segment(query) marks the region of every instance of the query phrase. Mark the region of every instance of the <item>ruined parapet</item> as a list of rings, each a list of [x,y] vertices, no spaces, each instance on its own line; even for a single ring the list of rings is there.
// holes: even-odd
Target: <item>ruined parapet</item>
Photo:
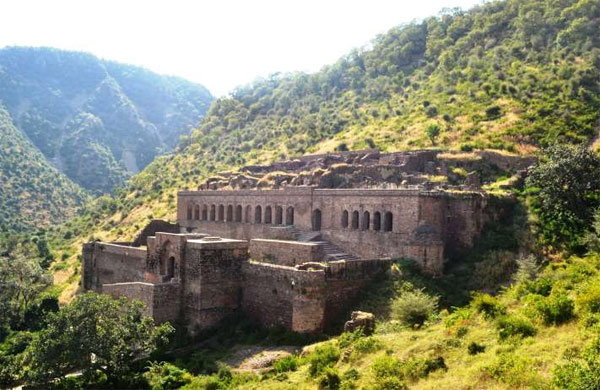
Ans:
[[[242,269],[244,284],[242,299],[242,309],[247,316],[265,327],[272,327],[281,326],[297,332],[308,333],[321,331],[325,327],[326,291],[326,278],[324,270],[299,270],[293,267],[250,261],[243,262]]]
[[[101,292],[103,284],[108,284],[120,282],[126,282],[143,281],[146,265],[146,259],[147,253],[145,249],[129,246],[98,242],[85,243],[83,249],[83,273],[82,284],[85,289]]]
[[[294,266],[310,262],[318,262],[323,261],[324,257],[323,248],[321,244],[310,242],[304,242],[280,240],[262,239],[251,239],[249,249],[249,255],[251,259],[270,263],[288,266]]]
[[[185,259],[182,268],[184,285],[182,289],[181,301],[183,318],[189,331],[193,334],[198,331],[214,327],[227,318],[233,315],[239,309],[242,286],[242,275],[241,271],[242,263],[248,259],[248,241],[227,239],[215,237],[207,237],[199,240],[187,240]]]
[[[328,263],[308,262],[294,267],[253,261],[244,262],[242,268],[244,282],[242,308],[248,316],[267,327],[282,326],[297,332],[318,332],[336,323],[344,312],[366,286],[378,275],[386,271],[391,263],[391,260],[355,260],[351,261],[339,261]]]
[[[173,224],[163,220],[158,220],[156,219],[149,222],[133,241],[132,246],[143,246],[147,245],[147,238],[150,236],[155,236],[157,232],[176,233],[180,233],[180,227],[178,223]]]
[[[104,284],[102,292],[115,298],[122,297],[127,297],[128,299],[142,301],[145,305],[144,314],[153,317],[154,321],[159,324],[169,321],[173,322],[177,320],[180,314],[180,285],[172,283],[157,284],[142,282],[132,282],[126,283]]]

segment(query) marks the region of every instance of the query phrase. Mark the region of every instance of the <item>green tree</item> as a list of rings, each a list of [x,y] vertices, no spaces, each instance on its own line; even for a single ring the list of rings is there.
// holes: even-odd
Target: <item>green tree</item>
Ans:
[[[600,254],[600,209],[594,213],[594,219],[592,225],[591,231],[586,234],[583,241],[587,246],[588,249],[592,251],[599,252]]]
[[[431,141],[432,145],[435,145],[436,140],[439,135],[441,130],[439,125],[437,124],[430,124],[426,127],[425,132],[425,134],[430,141]]]
[[[143,303],[123,298],[116,300],[108,296],[91,293],[87,293],[77,297],[72,303],[56,313],[50,314],[47,328],[42,330],[29,348],[29,358],[31,369],[31,380],[37,383],[43,383],[53,379],[62,377],[75,370],[80,369],[85,380],[89,380],[100,372],[105,374],[109,381],[117,381],[126,376],[137,358],[147,356],[168,341],[168,335],[174,330],[168,323],[156,327],[151,317],[143,316]]]
[[[10,321],[13,325],[18,324],[22,321],[25,313],[43,290],[52,283],[51,275],[41,267],[40,262],[36,255],[37,250],[30,245],[24,243],[20,243],[9,249],[0,247],[0,324],[4,321]]]
[[[576,250],[581,249],[581,238],[592,222],[594,210],[600,206],[600,158],[593,152],[582,146],[558,145],[546,150],[542,159],[531,171],[527,181],[527,185],[532,196],[532,206],[538,218],[537,226],[544,244],[560,249]]]

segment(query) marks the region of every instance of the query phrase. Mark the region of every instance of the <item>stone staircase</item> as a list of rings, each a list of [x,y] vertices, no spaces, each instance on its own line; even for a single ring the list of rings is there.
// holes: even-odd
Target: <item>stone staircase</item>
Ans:
[[[321,244],[327,262],[343,260],[349,261],[356,260],[360,260],[360,258],[354,255],[346,253],[342,249],[328,241],[320,241],[319,244]]]
[[[320,241],[322,240],[321,233],[319,232],[299,232],[295,231],[294,236],[297,241],[304,242],[311,242]]]
[[[302,232],[294,230],[293,236],[297,241],[304,242],[310,242],[318,244],[322,247],[323,252],[325,256],[325,261],[329,262],[333,261],[346,260],[350,261],[353,260],[360,260],[360,258],[354,255],[346,253],[342,249],[326,240],[324,240],[320,232]]]

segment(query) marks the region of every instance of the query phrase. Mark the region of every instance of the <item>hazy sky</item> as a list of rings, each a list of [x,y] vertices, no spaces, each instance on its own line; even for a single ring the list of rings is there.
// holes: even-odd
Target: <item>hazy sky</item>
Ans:
[[[0,15],[0,47],[13,45],[36,46],[50,46],[65,49],[86,51],[104,58],[143,66],[160,73],[177,75],[205,85],[217,96],[225,94],[236,86],[248,83],[257,77],[280,71],[315,71],[333,62],[353,48],[367,44],[377,35],[398,24],[436,14],[443,8],[456,7],[467,9],[481,0],[366,0],[362,1],[346,0],[218,0],[206,1],[176,0],[162,1],[138,0],[3,0]]]

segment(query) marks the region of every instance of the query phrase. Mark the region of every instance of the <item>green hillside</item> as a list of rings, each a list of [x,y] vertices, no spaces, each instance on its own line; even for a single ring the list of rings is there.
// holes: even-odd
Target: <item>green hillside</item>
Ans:
[[[0,105],[0,232],[14,229],[18,230],[26,228],[44,227],[61,222],[75,214],[75,209],[90,198],[84,191],[65,176],[57,171],[18,129],[14,126],[10,114]]]
[[[82,187],[96,194],[109,192],[131,175],[142,169],[159,154],[169,151],[176,145],[180,136],[188,133],[190,127],[197,125],[214,98],[205,87],[174,77],[158,75],[142,68],[101,60],[89,54],[45,48],[10,47],[0,50],[0,99],[12,116],[14,123],[55,166]]]
[[[424,130],[431,124],[437,124],[441,130],[434,147],[464,150],[491,148],[529,155],[544,146],[556,143],[593,142],[597,135],[600,112],[600,38],[594,33],[600,22],[600,10],[596,1],[528,1],[491,2],[466,12],[455,11],[397,28],[375,39],[369,48],[357,50],[315,74],[276,75],[235,90],[230,97],[215,101],[198,129],[180,143],[175,153],[159,158],[131,180],[114,198],[103,198],[84,216],[61,228],[87,239],[92,233],[102,238],[129,238],[149,218],[174,218],[176,190],[194,188],[208,175],[245,164],[272,161],[308,153],[374,147],[387,151],[432,147]]]
[[[398,27],[375,39],[369,47],[354,52],[314,74],[275,75],[234,91],[230,97],[215,101],[197,130],[181,141],[174,153],[158,158],[114,194],[96,199],[78,216],[48,232],[52,247],[61,260],[53,263],[54,281],[65,304],[75,295],[81,269],[80,259],[81,243],[90,240],[124,240],[132,238],[151,218],[175,219],[176,191],[197,186],[202,180],[221,171],[316,152],[377,147],[385,151],[432,147],[466,151],[491,148],[518,154],[533,154],[545,146],[570,144],[597,145],[600,101],[600,5],[596,0],[507,0],[487,3],[468,11],[457,11]],[[529,182],[526,190],[513,194],[520,202],[511,220],[490,228],[477,249],[442,278],[433,279],[416,273],[409,263],[398,262],[390,274],[366,292],[360,308],[376,312],[379,323],[374,337],[344,334],[319,345],[312,345],[262,373],[236,373],[218,365],[249,345],[307,343],[293,335],[262,331],[245,324],[220,330],[205,348],[172,360],[172,364],[139,368],[153,387],[166,388],[188,384],[189,389],[341,389],[450,389],[599,388],[598,328],[600,308],[599,279],[600,221],[586,243],[581,239],[599,202],[597,177],[598,157],[584,150],[567,149],[538,171],[538,182]],[[412,309],[424,309],[426,322],[411,322]],[[438,125],[441,134],[429,137],[425,130],[431,125]],[[573,210],[562,207],[584,199],[585,207]],[[498,295],[469,294],[473,286]],[[597,178],[587,183],[572,184],[585,177]],[[569,172],[567,184],[559,172]],[[547,182],[558,183],[559,187],[544,186]],[[520,253],[536,253],[530,258]]]

